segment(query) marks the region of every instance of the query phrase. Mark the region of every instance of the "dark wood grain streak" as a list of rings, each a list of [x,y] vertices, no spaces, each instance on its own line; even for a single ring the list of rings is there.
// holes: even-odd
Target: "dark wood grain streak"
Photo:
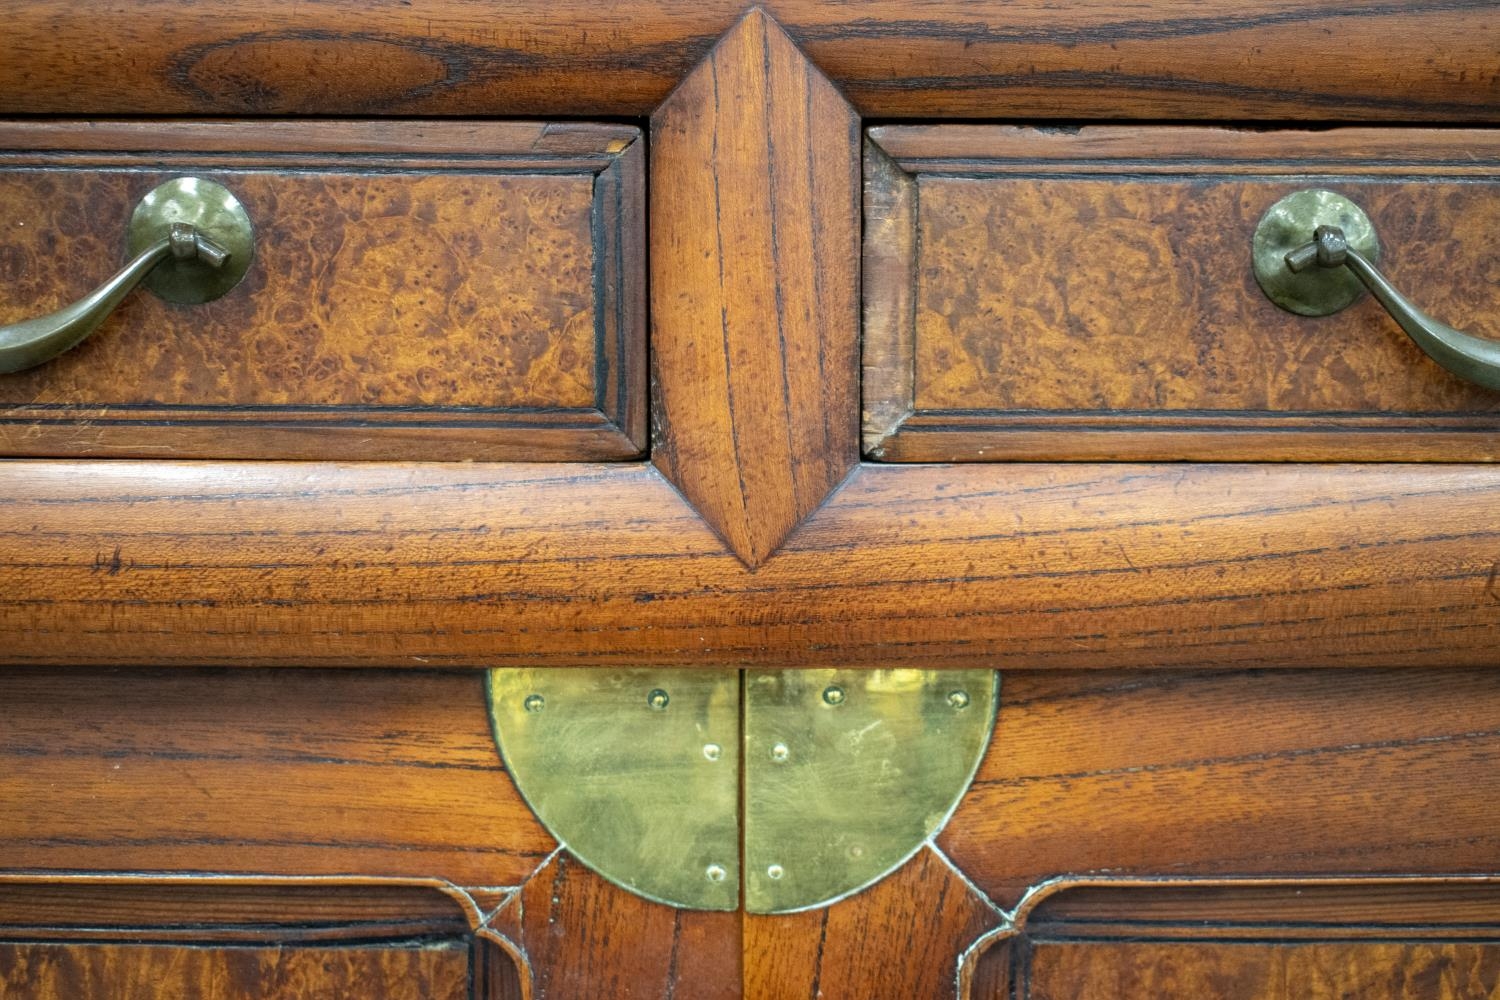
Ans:
[[[1275,118],[1494,121],[1497,71],[1494,11],[1484,0],[1448,0],[1420,5],[1380,0],[1332,6],[1299,0],[1120,6],[1085,1],[1038,5],[942,0],[916,7],[893,0],[862,3],[857,9],[813,0],[778,0],[768,8],[867,117],[1028,117]],[[647,115],[745,10],[742,0],[598,3],[515,0],[476,7],[461,0],[427,0],[376,6],[349,1],[269,8],[258,0],[226,0],[208,9],[187,0],[122,3],[86,12],[64,0],[19,5],[0,46],[0,113],[157,114]],[[1312,43],[1338,59],[1306,58]]]
[[[651,466],[241,464],[12,462],[0,467],[0,661],[12,664],[491,666],[499,663],[556,664],[984,666],[1019,668],[1254,666],[1495,666],[1500,554],[1500,470],[1479,466],[1120,465],[864,466],[756,572],[747,571]]]
[[[954,997],[955,976],[961,952],[1002,921],[1001,915],[930,848],[924,848],[900,868],[869,889],[824,908],[790,915],[765,916],[747,915],[744,919],[744,997],[748,1000],[778,1000],[796,997],[857,1000],[874,997],[898,997],[922,1000]]]
[[[121,672],[24,670],[0,672],[0,802],[0,869],[199,872],[440,878],[460,886],[519,886],[554,847],[505,774],[489,728],[481,677],[462,673],[177,670]]]
[[[0,453],[33,456],[514,460],[621,459],[639,457],[645,444],[644,153],[638,129],[611,125],[431,123],[409,129],[391,122],[110,123],[0,122],[0,208],[12,222],[0,243],[0,275],[7,287],[0,323],[40,315],[78,298],[120,265],[125,228],[137,199],[168,178],[189,174],[223,183],[245,204],[258,233],[254,261],[244,283],[220,300],[197,306],[172,305],[145,291],[130,296],[88,342],[31,371],[0,376]]]
[[[1493,804],[1500,787],[1495,765],[1500,758],[1500,680],[1491,670],[1425,671],[1374,670],[1141,674],[1008,674],[994,739],[973,784],[937,843],[998,904],[1010,908],[1032,887],[1058,875],[1434,875],[1493,872],[1497,846]],[[1296,913],[1272,899],[1257,909]]]
[[[762,563],[806,514],[814,510],[857,462],[858,298],[858,152],[857,118],[849,105],[767,16],[757,10],[736,25],[652,118],[653,461],[750,567]]]
[[[1332,317],[1304,318],[1279,309],[1259,289],[1247,260],[1256,223],[1273,202],[1299,188],[1333,188],[1368,211],[1382,243],[1382,268],[1433,316],[1492,337],[1500,262],[1487,235],[1500,225],[1494,179],[1500,156],[1495,135],[1474,130],[1237,131],[1170,127],[1088,128],[1069,134],[1034,129],[954,126],[874,129],[866,155],[865,446],[869,455],[890,461],[1122,460],[1495,461],[1500,395],[1450,374],[1426,357],[1370,298]]]
[[[516,898],[496,914],[487,926],[523,950],[531,965],[530,994],[521,994],[538,1000],[615,1000],[619,998],[691,998],[731,1000],[740,996],[739,913],[680,910],[646,900],[618,887],[578,863],[564,851],[559,853],[525,885]]]

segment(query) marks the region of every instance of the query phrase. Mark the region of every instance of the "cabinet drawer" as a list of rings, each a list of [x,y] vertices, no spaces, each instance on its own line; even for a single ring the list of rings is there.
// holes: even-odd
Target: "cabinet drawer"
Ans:
[[[639,456],[645,435],[643,214],[644,154],[638,129],[615,125],[524,123],[311,122],[251,123],[5,123],[0,134],[0,325],[45,314],[81,297],[124,263],[126,226],[139,199],[167,180],[189,176],[222,184],[242,203],[256,231],[250,269],[236,288],[208,303],[179,305],[137,288],[84,343],[32,369],[0,376],[0,453],[8,455],[359,459],[598,460]]]
[[[1290,132],[1160,127],[1105,127],[1063,131],[991,126],[875,127],[867,134],[864,271],[864,430],[867,455],[889,461],[1108,460],[1492,461],[1500,455],[1500,392],[1464,381],[1430,360],[1368,294],[1336,314],[1310,318],[1281,309],[1260,289],[1252,267],[1252,241],[1262,215],[1282,197],[1303,189],[1326,189],[1348,197],[1367,213],[1380,242],[1380,269],[1430,316],[1483,337],[1500,335],[1500,138],[1483,130],[1350,129]]]

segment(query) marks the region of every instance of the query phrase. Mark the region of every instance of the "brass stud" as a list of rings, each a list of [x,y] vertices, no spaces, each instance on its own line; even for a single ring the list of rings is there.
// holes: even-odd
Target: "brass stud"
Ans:
[[[781,763],[786,761],[789,757],[789,749],[785,743],[777,742],[771,749],[770,755],[773,762]]]
[[[540,694],[534,693],[529,695],[524,699],[523,704],[524,709],[529,713],[537,713],[543,710],[545,706],[545,698]]]
[[[785,874],[783,867],[778,864],[772,864],[767,867],[766,873],[767,877],[773,880],[780,880]]]
[[[970,703],[970,697],[966,691],[960,690],[955,690],[949,693],[948,698],[949,703],[955,710],[961,710],[967,707]]]
[[[710,761],[715,761],[719,760],[722,754],[722,750],[721,746],[715,743],[706,743],[703,748],[703,754],[706,759]]]
[[[709,882],[720,883],[724,881],[727,876],[726,868],[718,864],[710,864],[705,871],[705,875]]]
[[[667,692],[662,689],[658,688],[652,690],[647,697],[647,702],[650,707],[657,710],[664,710],[670,702],[670,698]]]
[[[831,706],[837,706],[844,703],[846,696],[844,689],[836,685],[830,685],[824,689],[822,696],[825,703]]]

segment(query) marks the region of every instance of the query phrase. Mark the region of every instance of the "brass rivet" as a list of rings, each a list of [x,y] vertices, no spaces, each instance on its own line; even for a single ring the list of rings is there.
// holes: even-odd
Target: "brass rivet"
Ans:
[[[960,690],[955,690],[949,693],[948,698],[949,704],[955,709],[965,709],[970,703],[970,697],[967,692]]]
[[[782,878],[785,872],[782,866],[778,864],[773,864],[767,867],[766,873],[767,877],[773,880],[778,880]]]
[[[783,762],[787,760],[789,756],[789,749],[785,743],[776,743],[771,749],[771,759],[775,762]]]
[[[542,711],[545,706],[545,700],[543,696],[536,693],[528,695],[524,700],[523,705],[524,709],[530,713],[536,713]]]
[[[831,706],[836,706],[842,704],[845,700],[845,691],[840,687],[836,685],[831,685],[824,689],[822,697],[825,703]]]
[[[852,860],[857,860],[863,856],[864,850],[861,845],[856,844],[850,846],[847,850],[848,857]]]
[[[647,699],[648,705],[654,709],[663,710],[668,706],[670,699],[668,693],[664,690],[659,688],[653,690],[648,694]]]
[[[703,748],[703,754],[706,759],[710,761],[716,761],[720,759],[722,752],[722,748],[717,743],[706,743]]]
[[[725,868],[717,864],[712,864],[707,867],[705,873],[706,877],[710,882],[717,883],[723,882],[727,875]]]

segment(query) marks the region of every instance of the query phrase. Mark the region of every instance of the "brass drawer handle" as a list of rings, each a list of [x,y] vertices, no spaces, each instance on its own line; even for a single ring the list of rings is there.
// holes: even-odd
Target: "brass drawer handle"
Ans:
[[[1303,315],[1320,316],[1340,311],[1357,298],[1363,285],[1427,355],[1453,374],[1487,388],[1500,389],[1500,342],[1467,334],[1427,316],[1398,291],[1374,265],[1380,253],[1371,222],[1357,205],[1336,193],[1320,190],[1302,190],[1277,201],[1261,220],[1254,235],[1254,264],[1256,277],[1268,297],[1278,305]]]
[[[141,200],[131,218],[128,233],[129,262],[111,278],[80,300],[51,314],[0,327],[0,373],[16,372],[42,364],[80,343],[98,328],[121,301],[142,281],[159,296],[174,302],[199,303],[218,298],[237,285],[248,270],[253,252],[253,228],[240,202],[223,186],[196,178],[179,178],[157,187]]]

